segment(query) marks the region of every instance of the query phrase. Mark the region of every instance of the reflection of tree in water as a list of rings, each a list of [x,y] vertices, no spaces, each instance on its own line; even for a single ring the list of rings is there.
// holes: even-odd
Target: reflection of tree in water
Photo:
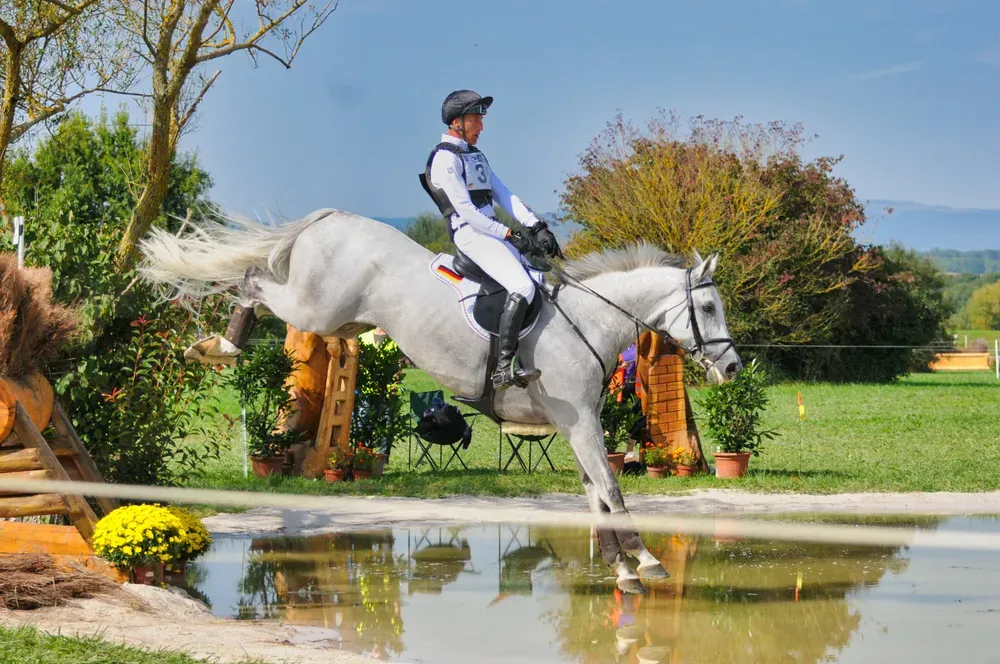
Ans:
[[[846,647],[862,616],[848,605],[848,594],[880,582],[887,572],[897,574],[905,570],[909,561],[901,556],[906,547],[854,547],[732,541],[725,538],[645,537],[650,550],[662,560],[673,577],[660,584],[649,584],[647,596],[636,597],[615,592],[613,579],[602,576],[589,588],[578,586],[580,575],[566,582],[576,585],[566,608],[546,615],[557,631],[564,652],[582,662],[616,661],[641,663],[661,661],[708,662],[820,662]],[[912,520],[902,524],[896,520],[883,525],[928,527],[938,521]],[[800,573],[803,584],[796,600],[796,583]]]

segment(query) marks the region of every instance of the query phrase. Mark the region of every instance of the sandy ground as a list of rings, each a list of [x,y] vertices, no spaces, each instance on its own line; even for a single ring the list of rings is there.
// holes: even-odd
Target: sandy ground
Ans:
[[[71,605],[28,611],[7,611],[0,608],[0,623],[8,627],[28,623],[45,632],[67,635],[102,635],[105,640],[153,649],[180,650],[199,658],[214,657],[217,662],[232,662],[251,657],[261,657],[274,664],[289,662],[309,664],[367,664],[378,660],[339,650],[339,634],[334,630],[266,622],[223,620],[217,618],[201,603],[179,590],[125,583],[125,591],[147,602],[148,610],[136,610],[120,600],[102,599],[75,600]]]
[[[66,634],[103,634],[106,639],[152,648],[181,649],[197,657],[216,657],[221,662],[233,662],[247,656],[261,657],[272,663],[286,662],[356,664],[378,661],[339,649],[339,634],[333,630],[284,624],[217,619],[207,608],[180,591],[126,584],[125,588],[150,604],[150,611],[136,610],[117,600],[82,600],[69,606],[26,612],[0,611],[0,623],[12,626],[26,621],[45,631]],[[787,512],[802,513],[897,514],[1000,514],[1000,493],[879,493],[826,495],[749,493],[729,490],[697,490],[681,496],[627,496],[626,503],[631,512],[729,516]],[[444,499],[366,498],[364,514],[335,506],[325,511],[258,508],[239,514],[221,514],[202,520],[214,534],[240,535],[263,534],[305,535],[338,530],[414,523],[414,513],[435,514],[435,518],[422,520],[422,525],[455,523],[456,517],[447,515],[450,507],[485,509],[492,507],[523,510],[585,511],[584,496],[556,494],[529,498],[455,497]]]

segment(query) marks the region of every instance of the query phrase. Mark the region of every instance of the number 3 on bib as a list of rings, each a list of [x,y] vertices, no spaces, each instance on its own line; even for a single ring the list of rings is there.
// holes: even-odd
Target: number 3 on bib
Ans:
[[[489,165],[482,154],[474,153],[461,155],[465,163],[466,177],[466,183],[469,190],[492,190]]]

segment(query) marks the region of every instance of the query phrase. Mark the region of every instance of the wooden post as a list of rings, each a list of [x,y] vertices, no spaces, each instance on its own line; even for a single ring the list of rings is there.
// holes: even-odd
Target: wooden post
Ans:
[[[71,424],[60,403],[56,400],[53,411],[52,420],[53,425],[60,437],[60,442],[64,443],[74,454],[68,457],[76,466],[83,479],[87,481],[105,483],[102,475]],[[106,515],[118,507],[118,501],[112,498],[98,497],[97,500]]]
[[[347,449],[350,443],[350,424],[354,406],[359,350],[359,341],[355,338],[345,339],[330,336],[327,340],[327,349],[330,358],[327,372],[324,402],[314,446],[307,454],[302,466],[302,473],[305,477],[314,478],[322,476],[330,454],[330,448],[334,445],[341,449]]]

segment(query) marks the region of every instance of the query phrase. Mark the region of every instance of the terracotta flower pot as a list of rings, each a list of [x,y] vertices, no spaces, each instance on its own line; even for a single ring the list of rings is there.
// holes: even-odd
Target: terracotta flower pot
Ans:
[[[326,469],[325,468],[324,473],[325,481],[329,483],[343,481],[345,474],[345,470],[341,469],[336,470]]]
[[[150,564],[136,565],[131,566],[130,571],[131,582],[143,585],[157,585],[163,577],[163,563],[148,563]]]
[[[386,462],[386,455],[380,453],[376,455],[375,462],[373,468],[373,477],[380,477],[383,475]]]
[[[282,466],[284,462],[284,456],[270,457],[261,457],[251,455],[251,463],[254,474],[263,478],[270,476],[272,474],[281,474]]]
[[[177,583],[185,581],[186,564],[186,560],[172,562],[164,567],[164,581]]]
[[[666,472],[667,468],[664,466],[646,466],[647,475],[650,477],[659,478],[663,478]]]
[[[697,466],[691,465],[677,465],[675,469],[675,475],[679,477],[685,477],[694,476],[697,471]]]
[[[353,474],[355,479],[366,479],[371,478],[373,474],[373,470],[362,470],[354,469]]]
[[[607,458],[613,474],[621,474],[624,469],[624,461],[625,453],[608,453]]]
[[[716,461],[717,477],[722,478],[738,478],[743,476],[746,472],[751,454],[749,452],[737,453],[727,453],[715,452],[713,455]]]

